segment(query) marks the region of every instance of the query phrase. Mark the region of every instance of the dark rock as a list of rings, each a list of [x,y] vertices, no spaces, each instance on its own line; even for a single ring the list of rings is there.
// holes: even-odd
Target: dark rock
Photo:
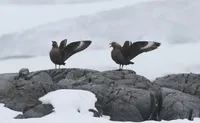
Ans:
[[[143,121],[143,120],[148,118],[150,114],[150,101],[149,92],[141,89],[131,88],[117,87],[119,88],[114,88],[110,94],[108,99],[109,99],[106,103],[104,110],[105,115],[109,115],[111,118],[111,120],[124,121]]]
[[[199,113],[200,105],[200,99],[198,97],[183,93],[183,92],[167,88],[162,88],[163,98],[164,96],[162,111],[161,110],[161,115],[162,119],[166,120],[181,119],[188,118],[188,114],[192,108],[193,112],[192,117],[198,117]]]
[[[48,104],[42,104],[38,105],[30,109],[25,112],[24,112],[23,116],[25,117],[23,118],[36,118],[44,116],[49,114],[53,112],[52,109],[53,111],[53,106]]]
[[[96,71],[91,70],[87,69],[89,70],[85,69],[80,70],[76,69],[71,69],[67,74],[65,77],[66,78],[74,80],[76,80],[84,76],[89,73],[95,73],[99,71]]]
[[[103,115],[110,115],[111,120],[120,121],[133,121],[158,120],[156,121],[165,120],[171,120],[181,118],[187,118],[191,120],[195,117],[199,117],[200,102],[198,90],[199,86],[199,74],[180,74],[167,76],[156,79],[153,84],[146,78],[137,74],[133,71],[129,70],[121,70],[105,71],[101,72],[87,69],[51,69],[49,70],[45,70],[33,72],[24,72],[22,69],[23,77],[19,77],[19,74],[0,74],[0,102],[5,104],[5,106],[11,109],[23,112],[23,114],[16,117],[17,118],[21,118],[42,117],[52,112],[53,107],[50,105],[42,105],[38,99],[47,93],[59,89],[79,89],[91,91],[96,95],[98,101],[94,104],[98,111],[94,110],[89,110],[93,112],[95,117],[99,117]]]
[[[27,68],[24,68],[20,69],[18,74],[19,75],[15,76],[14,80],[25,79],[26,79],[26,77],[29,73],[29,69]]]
[[[65,78],[67,74],[70,70],[68,69],[52,69],[44,71],[47,72],[49,75],[49,77],[50,75],[54,83],[56,83],[63,79],[65,79]]]
[[[69,79],[65,78],[67,79],[60,80],[57,84],[58,85],[61,87],[60,89],[62,89],[63,86],[63,89],[68,88],[72,88],[73,84],[77,83],[76,82],[75,80]]]
[[[125,79],[127,76],[129,79],[129,76],[137,74],[134,72],[136,71],[128,70],[120,70],[122,71],[117,70],[109,71],[111,70],[107,71],[102,72],[102,73],[104,76],[109,78],[113,80],[118,80]]]
[[[99,72],[95,72],[97,73],[90,73],[86,74],[85,78],[86,77],[87,78],[83,81],[87,81],[88,83],[99,84],[105,84],[109,85],[113,83],[114,81],[111,79],[105,76],[101,73]]]
[[[18,79],[20,80],[12,80],[14,87],[7,92],[7,98],[2,97],[1,100],[3,100],[3,102],[5,102],[6,107],[8,107],[14,110],[20,111],[24,111],[24,109],[28,107],[32,108],[32,107],[37,105],[40,104],[39,100],[37,99],[49,92],[49,88],[53,83],[51,78],[48,74],[44,72],[40,72],[28,80]]]
[[[8,96],[9,98],[6,104],[6,107],[8,107],[14,110],[21,111],[23,111],[25,107],[29,107],[36,106],[34,105],[41,103],[37,99],[45,94],[44,91],[43,87],[41,85],[30,80],[27,81],[23,80],[17,80],[19,81],[15,81],[16,88],[12,90],[9,91],[9,95]]]
[[[29,73],[29,69],[27,68],[23,68],[21,69],[20,69],[19,73],[19,77],[24,77],[28,75]]]
[[[152,120],[161,121],[162,119],[160,115],[161,110],[162,112],[163,99],[162,92],[161,88],[153,86],[154,87],[149,88],[150,92],[151,104],[151,113],[148,119],[148,120]]]
[[[188,74],[173,74],[162,77],[157,78],[153,83],[155,85],[159,85],[157,86],[169,88],[181,91],[185,93],[186,93],[200,97],[200,74],[197,74],[192,73]]]
[[[17,74],[1,74],[0,77],[0,99],[5,98],[8,94],[9,96],[9,91],[15,89],[16,87],[14,83],[14,79]]]
[[[188,114],[188,120],[192,121],[193,119],[192,114],[193,116],[193,109],[190,109],[189,113]]]
[[[150,80],[146,79],[143,78],[145,77],[141,77],[137,75],[134,75],[134,78],[127,79],[123,79],[115,81],[114,84],[117,86],[132,87],[144,89],[148,90],[147,89],[152,86],[152,84]]]
[[[20,114],[15,117],[13,118],[18,119],[25,119],[24,115],[22,114]]]
[[[102,115],[97,111],[93,109],[89,109],[90,112],[93,112],[94,115],[92,116],[97,117],[101,117]]]

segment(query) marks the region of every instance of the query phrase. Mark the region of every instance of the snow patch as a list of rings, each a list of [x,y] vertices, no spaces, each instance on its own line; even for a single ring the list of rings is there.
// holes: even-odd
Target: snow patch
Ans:
[[[5,120],[14,118],[15,117],[20,114],[23,114],[20,112],[11,110],[11,109],[5,107],[4,108],[5,104],[0,104],[0,115],[1,113],[0,117],[0,121],[3,119]],[[0,122],[2,123],[3,123],[5,122]]]
[[[96,96],[92,93],[88,91],[80,90],[65,89],[61,89],[53,92],[51,92],[40,98],[38,99],[44,104],[52,104],[55,109],[54,108],[55,113],[59,114],[63,114],[67,115],[68,114],[81,112],[79,113],[86,115],[93,116],[93,113],[89,111],[89,109],[93,109],[97,111],[97,110],[95,107],[95,102],[97,101]]]

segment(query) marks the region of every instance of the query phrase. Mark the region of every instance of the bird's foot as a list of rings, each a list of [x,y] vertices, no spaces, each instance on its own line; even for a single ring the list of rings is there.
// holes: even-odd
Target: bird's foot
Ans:
[[[116,71],[121,71],[124,70],[120,68]]]

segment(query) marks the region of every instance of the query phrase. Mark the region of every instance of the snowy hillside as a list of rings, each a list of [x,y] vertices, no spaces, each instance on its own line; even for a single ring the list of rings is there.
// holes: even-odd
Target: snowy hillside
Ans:
[[[41,25],[59,21],[62,20],[77,17],[81,15],[89,15],[94,14],[98,12],[115,9],[116,8],[124,7],[124,6],[139,2],[147,1],[149,0],[132,0],[124,2],[125,1],[118,0],[114,0],[112,1],[106,1],[98,2],[83,4],[61,4],[53,5],[55,4],[47,5],[43,5],[39,4],[35,5],[19,5],[11,4],[13,5],[8,4],[0,6],[1,23],[0,24],[0,36],[3,34],[7,34],[9,33],[26,31],[28,29]],[[9,37],[11,36],[7,36],[5,37]]]
[[[153,1],[146,3],[142,3],[131,5],[127,7],[122,8],[115,10],[106,11],[98,14],[85,16],[81,16],[77,18],[73,19],[66,19],[64,20],[46,24],[32,29],[27,30],[21,33],[8,34],[10,36],[1,36],[0,41],[6,42],[5,48],[8,47],[12,47],[13,51],[16,52],[20,51],[21,54],[25,54],[36,55],[47,55],[49,51],[51,40],[57,40],[59,41],[64,38],[68,38],[70,42],[71,40],[89,39],[93,40],[92,48],[107,48],[110,41],[115,41],[122,42],[125,40],[129,40],[133,41],[140,40],[155,40],[163,43],[176,44],[189,43],[196,42],[200,40],[200,36],[198,33],[200,30],[200,25],[198,24],[200,21],[200,16],[198,13],[200,1],[198,0],[162,0],[160,1]],[[10,46],[10,41],[11,42],[16,42],[16,41],[20,42],[16,45]],[[38,50],[33,50],[36,46]],[[8,56],[10,52],[6,52]],[[5,49],[2,47],[1,51]],[[9,42],[9,46],[6,45]]]
[[[108,1],[110,0],[0,0],[0,4],[66,4],[81,3],[96,2]]]

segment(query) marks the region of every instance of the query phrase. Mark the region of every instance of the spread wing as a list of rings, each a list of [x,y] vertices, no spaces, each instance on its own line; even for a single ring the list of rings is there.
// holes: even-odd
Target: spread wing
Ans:
[[[129,48],[132,44],[132,42],[130,41],[125,41],[123,47],[122,46],[122,51],[124,58],[129,59],[130,53],[129,52]]]
[[[126,48],[124,55],[126,52],[126,56],[125,54],[126,58],[128,58],[130,60],[137,56],[138,55],[144,52],[152,51],[153,50],[157,48],[161,45],[161,43],[152,41],[139,41],[132,43],[128,48],[127,50]]]
[[[134,42],[139,45],[141,52],[146,52],[151,51],[158,48],[161,44],[162,43],[151,41],[137,41],[139,42]],[[133,44],[134,44],[134,43],[133,42]]]
[[[76,41],[68,44],[64,49],[65,56],[64,56],[63,60],[65,61],[66,60],[71,56],[81,51],[82,51],[88,47],[92,42],[93,41],[87,40],[84,40],[80,41]]]
[[[65,56],[64,48],[65,48],[67,43],[67,39],[65,39],[61,41],[59,47],[60,54],[61,58],[64,58]]]
[[[61,41],[59,47],[60,50],[64,49],[67,43],[67,39],[65,39]]]

